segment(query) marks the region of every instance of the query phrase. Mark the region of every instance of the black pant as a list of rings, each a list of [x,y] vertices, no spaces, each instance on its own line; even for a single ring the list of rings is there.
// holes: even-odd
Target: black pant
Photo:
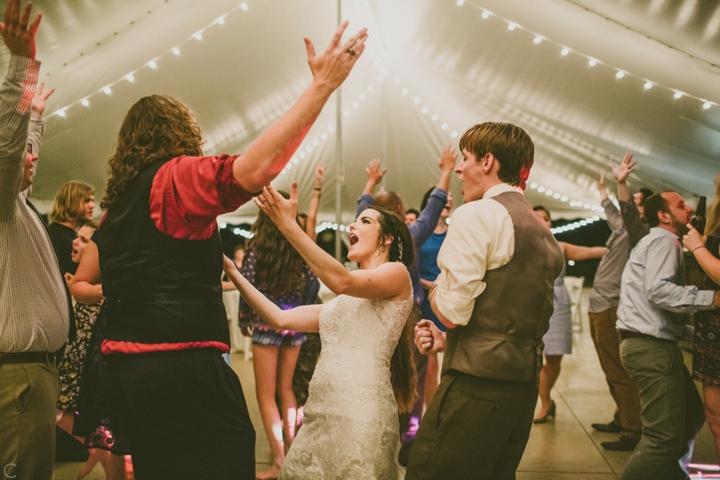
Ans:
[[[115,354],[106,356],[112,401],[125,428],[133,459],[135,475],[138,480],[149,479],[254,479],[255,467],[255,434],[248,412],[239,379],[215,349],[190,349],[179,351],[131,355]]]

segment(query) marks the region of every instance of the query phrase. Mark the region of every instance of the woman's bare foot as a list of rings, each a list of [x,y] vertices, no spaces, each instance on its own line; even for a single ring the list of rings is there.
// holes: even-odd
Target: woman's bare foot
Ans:
[[[98,462],[101,460],[100,455],[103,454],[97,450],[99,449],[89,449],[89,458],[80,470],[78,474],[78,480],[82,479],[90,473]]]
[[[255,478],[258,480],[273,480],[278,478],[280,472],[281,466],[273,464],[272,466],[265,470],[256,473]]]

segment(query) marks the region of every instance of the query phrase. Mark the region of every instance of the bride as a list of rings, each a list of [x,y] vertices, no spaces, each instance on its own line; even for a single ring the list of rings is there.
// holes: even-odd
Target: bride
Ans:
[[[310,384],[304,420],[282,466],[280,479],[312,478],[337,479],[395,479],[402,475],[396,460],[399,441],[398,411],[410,411],[415,398],[416,377],[412,357],[412,326],[406,326],[412,303],[412,286],[407,268],[413,260],[412,240],[404,223],[391,213],[372,207],[365,210],[349,228],[349,259],[359,263],[361,269],[350,272],[313,242],[296,223],[297,201],[297,184],[293,183],[290,200],[286,200],[271,187],[266,187],[255,201],[302,256],[316,274],[338,297],[324,305],[303,306],[284,311],[267,299],[239,274],[232,261],[225,259],[225,270],[246,301],[266,323],[277,329],[320,333],[323,351]]]

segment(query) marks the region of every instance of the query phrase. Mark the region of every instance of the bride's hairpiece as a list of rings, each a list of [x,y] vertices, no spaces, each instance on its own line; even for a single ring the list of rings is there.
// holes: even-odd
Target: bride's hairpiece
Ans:
[[[399,237],[398,240],[398,244],[399,256],[398,261],[402,262],[403,256],[403,246],[402,241]]]

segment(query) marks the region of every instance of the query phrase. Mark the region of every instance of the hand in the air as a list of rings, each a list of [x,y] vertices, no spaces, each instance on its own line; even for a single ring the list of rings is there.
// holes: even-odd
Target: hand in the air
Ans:
[[[364,44],[368,37],[367,28],[363,28],[354,35],[344,44],[340,44],[341,38],[349,22],[345,20],[336,31],[327,49],[321,55],[316,55],[313,43],[308,38],[304,38],[308,56],[308,63],[311,69],[315,82],[328,87],[332,90],[337,89],[349,74],[355,64],[362,54],[365,48]]]

